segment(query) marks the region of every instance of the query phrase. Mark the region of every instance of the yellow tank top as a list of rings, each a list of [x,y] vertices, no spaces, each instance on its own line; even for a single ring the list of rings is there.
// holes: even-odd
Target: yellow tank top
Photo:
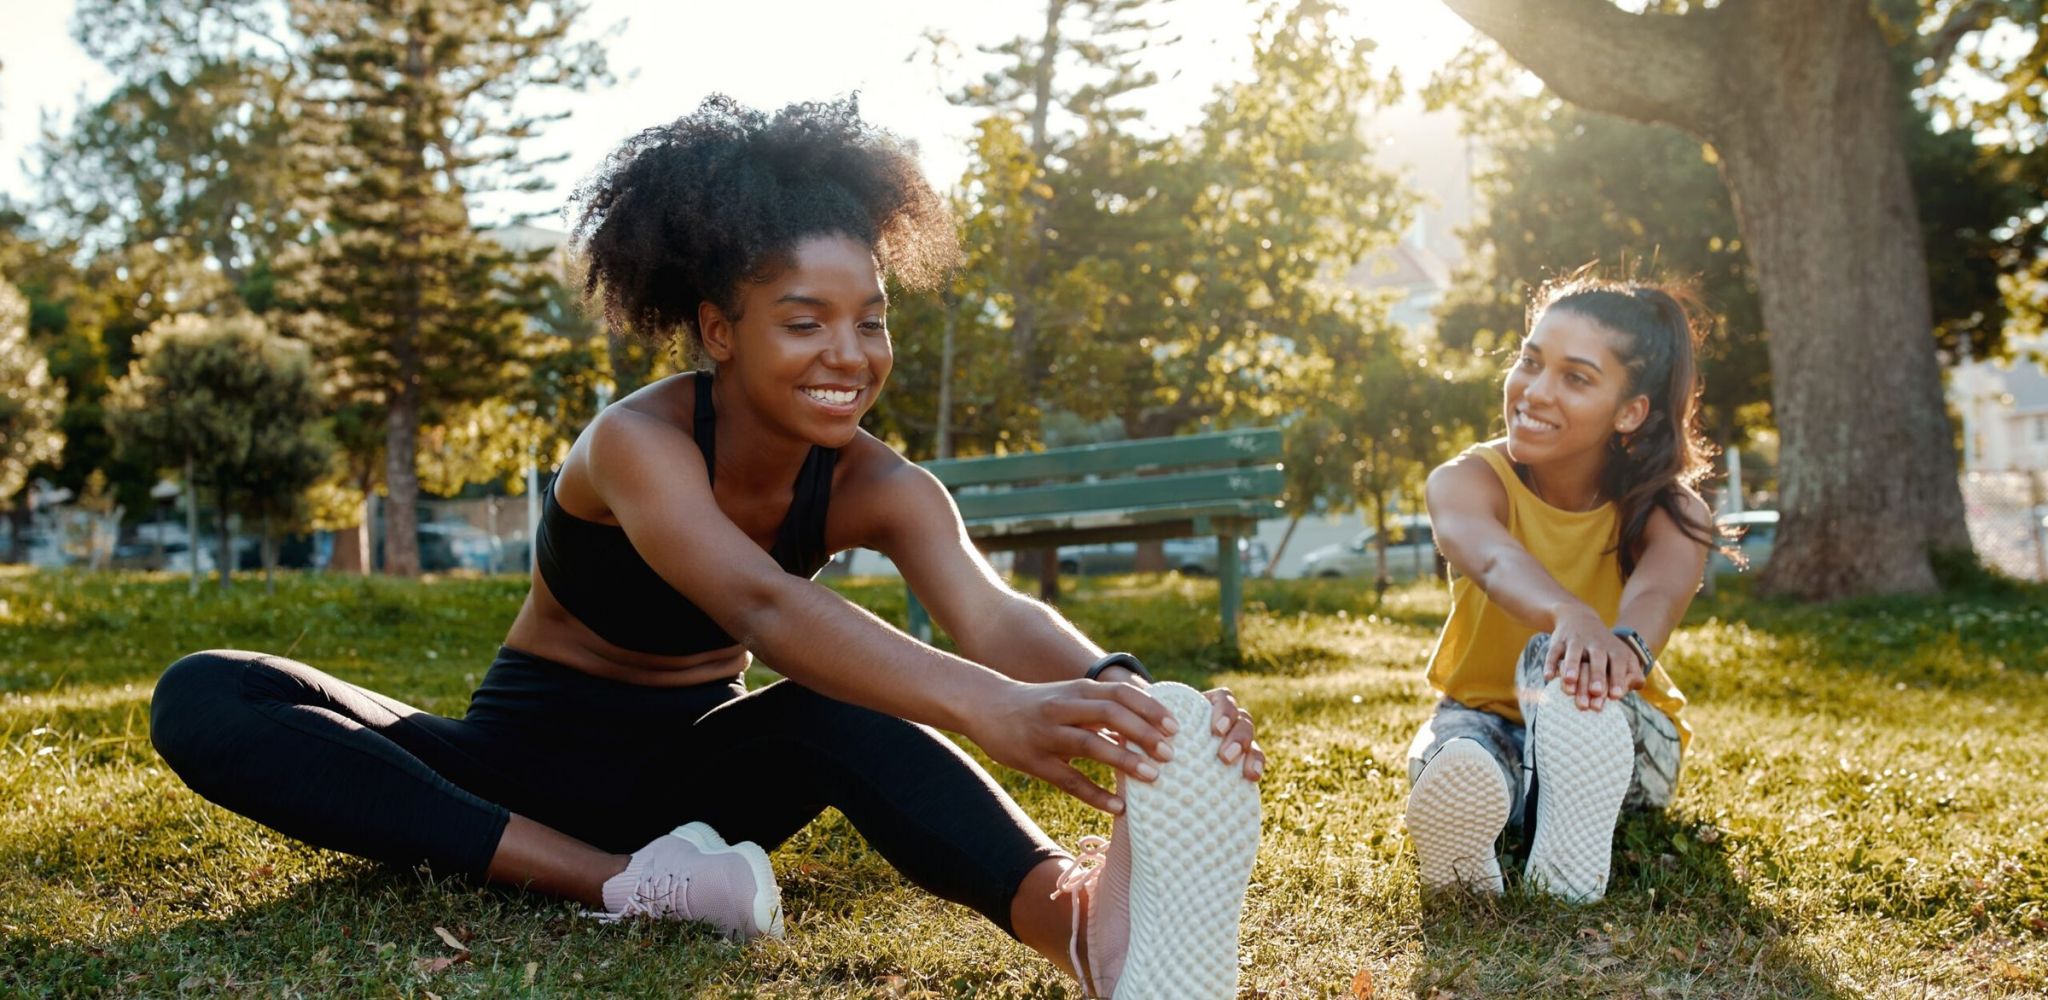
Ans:
[[[1520,480],[1498,440],[1476,445],[1465,454],[1479,454],[1500,480],[1509,498],[1507,529],[1566,590],[1588,603],[1610,627],[1616,620],[1624,586],[1616,546],[1619,526],[1618,511],[1612,502],[1586,512],[1563,511],[1544,502]],[[1429,662],[1428,681],[1435,690],[1469,707],[1489,712],[1519,723],[1522,719],[1515,688],[1515,670],[1522,650],[1537,632],[1500,609],[1470,578],[1455,574],[1451,582],[1452,608]],[[1676,723],[1682,747],[1690,743],[1691,728],[1681,715],[1687,700],[1660,665],[1651,669],[1642,696]]]

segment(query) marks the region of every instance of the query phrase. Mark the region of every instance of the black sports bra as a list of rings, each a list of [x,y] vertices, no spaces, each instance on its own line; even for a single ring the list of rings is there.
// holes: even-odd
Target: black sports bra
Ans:
[[[737,641],[652,569],[631,544],[621,527],[584,520],[565,511],[554,497],[552,476],[544,492],[534,551],[538,571],[557,602],[601,638],[623,648],[656,655],[688,655],[737,645]],[[769,554],[789,573],[812,578],[830,559],[823,537],[837,450],[812,446],[798,474],[789,508]],[[693,374],[695,397],[693,436],[710,473],[715,476],[715,423],[709,371]]]

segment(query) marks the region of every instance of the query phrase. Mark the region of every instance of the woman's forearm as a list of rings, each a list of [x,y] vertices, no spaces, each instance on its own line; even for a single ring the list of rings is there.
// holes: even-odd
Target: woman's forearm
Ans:
[[[748,614],[738,635],[744,645],[778,672],[826,696],[953,732],[966,732],[976,706],[988,705],[1000,690],[1017,682],[990,668],[921,643],[819,584],[793,577],[768,600],[760,602]]]
[[[1522,624],[1545,633],[1554,632],[1562,621],[1574,613],[1597,614],[1586,602],[1571,593],[1555,580],[1543,565],[1524,549],[1504,546],[1474,577],[1475,582],[1493,602]]]
[[[1655,585],[1625,590],[1616,624],[1634,629],[1652,651],[1662,650],[1675,630],[1692,598],[1690,593],[1675,594]]]
[[[997,611],[964,635],[956,635],[964,656],[1019,681],[1032,682],[1072,680],[1103,655],[1103,651],[1048,605],[1016,593],[999,605]]]

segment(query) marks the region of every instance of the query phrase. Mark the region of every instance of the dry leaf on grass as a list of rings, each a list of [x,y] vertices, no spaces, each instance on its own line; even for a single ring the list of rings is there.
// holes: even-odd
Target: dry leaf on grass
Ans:
[[[1355,975],[1351,985],[1351,990],[1354,1000],[1371,1000],[1374,994],[1375,988],[1374,978],[1370,969],[1362,968]]]
[[[458,937],[442,926],[436,926],[432,929],[438,937],[450,947],[458,951],[467,952],[468,948]]]

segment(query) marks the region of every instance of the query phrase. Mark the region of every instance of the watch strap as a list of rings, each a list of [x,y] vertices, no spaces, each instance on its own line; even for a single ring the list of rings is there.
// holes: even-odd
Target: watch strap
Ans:
[[[1085,678],[1091,680],[1098,680],[1101,673],[1112,667],[1123,667],[1149,683],[1156,683],[1155,679],[1136,656],[1127,652],[1112,652],[1101,658],[1086,671]]]

